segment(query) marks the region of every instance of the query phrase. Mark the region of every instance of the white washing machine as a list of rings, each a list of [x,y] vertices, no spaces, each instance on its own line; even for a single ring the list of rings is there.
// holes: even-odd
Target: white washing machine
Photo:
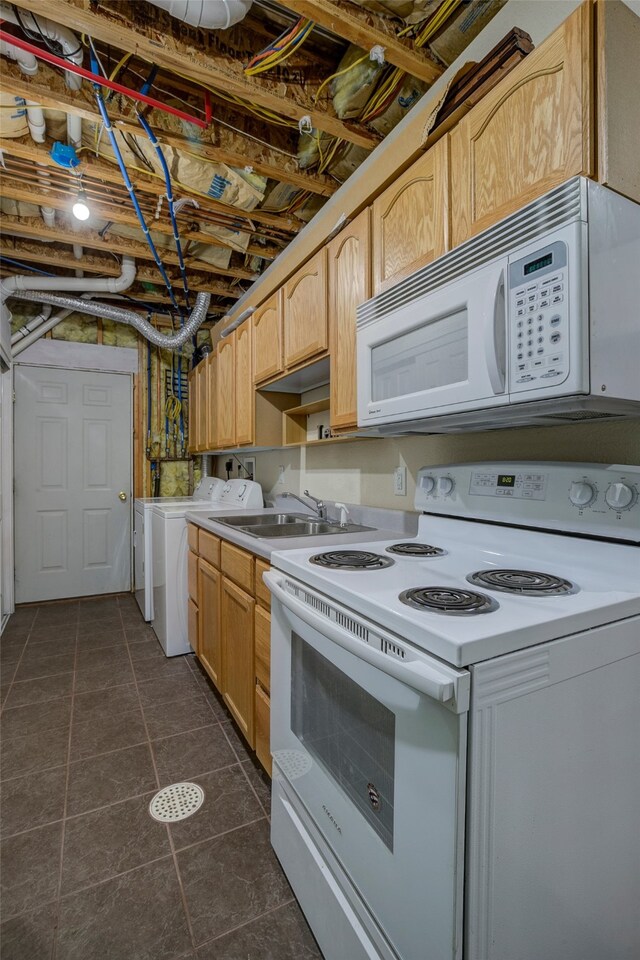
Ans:
[[[149,622],[153,620],[154,613],[153,608],[152,549],[152,531],[151,512],[153,507],[158,504],[173,507],[186,505],[186,510],[209,505],[219,500],[226,483],[223,479],[204,476],[196,486],[193,496],[136,498],[134,506],[134,580],[136,600],[145,620]]]
[[[188,547],[186,513],[196,510],[207,515],[224,515],[235,510],[259,509],[263,507],[263,498],[261,485],[254,481],[235,479],[224,484],[220,497],[215,503],[209,505],[156,503],[151,509],[153,554],[152,561],[153,591],[153,628],[167,657],[191,652],[188,636],[187,608],[188,604],[187,559]]]

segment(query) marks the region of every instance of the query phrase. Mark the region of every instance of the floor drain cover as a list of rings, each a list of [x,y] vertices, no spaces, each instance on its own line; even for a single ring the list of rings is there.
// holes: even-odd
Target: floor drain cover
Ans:
[[[189,782],[180,782],[168,786],[160,790],[152,799],[149,805],[149,814],[156,820],[162,822],[176,822],[184,819],[195,813],[200,807],[204,800],[204,792],[199,785]]]

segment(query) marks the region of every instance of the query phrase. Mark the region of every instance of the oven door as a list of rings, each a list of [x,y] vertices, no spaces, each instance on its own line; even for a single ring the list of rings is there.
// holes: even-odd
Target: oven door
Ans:
[[[494,406],[508,401],[506,386],[506,320],[505,287],[506,259],[501,259],[461,277],[428,294],[418,297],[382,316],[367,322],[359,321],[357,333],[358,425],[367,426],[413,421],[482,406]]]
[[[461,938],[466,741],[469,675],[430,657],[287,576],[273,571],[264,575],[272,593],[271,746],[276,777],[281,776],[309,822],[309,836],[317,830],[346,877],[350,905],[369,929],[373,924],[394,955],[407,959],[429,956],[450,960],[461,956]],[[368,951],[361,956],[387,956]],[[322,947],[323,931],[315,930]]]

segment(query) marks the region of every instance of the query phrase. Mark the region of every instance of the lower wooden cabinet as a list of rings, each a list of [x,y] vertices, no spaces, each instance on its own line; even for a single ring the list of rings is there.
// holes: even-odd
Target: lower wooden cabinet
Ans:
[[[189,599],[188,604],[189,640],[206,672],[221,694],[241,731],[266,771],[271,775],[270,732],[270,594],[261,576],[270,569],[269,563],[189,522],[188,527],[189,546],[188,569]]]
[[[198,562],[198,605],[199,625],[197,655],[214,684],[220,689],[222,680],[222,650],[220,612],[220,591],[221,577],[220,572],[201,557]]]
[[[255,600],[227,578],[223,576],[221,590],[221,630],[223,669],[222,692],[225,702],[249,744],[253,749],[255,745],[254,718],[255,685],[254,674],[254,616]]]

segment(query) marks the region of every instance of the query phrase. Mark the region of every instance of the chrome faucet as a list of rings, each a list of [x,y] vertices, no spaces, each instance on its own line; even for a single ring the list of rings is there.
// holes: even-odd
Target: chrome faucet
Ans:
[[[325,506],[323,501],[311,495],[308,490],[304,490],[304,495],[314,502],[317,515],[320,519],[326,519],[326,513]],[[299,496],[291,492],[286,491],[281,494],[282,497],[292,498],[297,500],[307,508],[309,509],[310,505]]]

